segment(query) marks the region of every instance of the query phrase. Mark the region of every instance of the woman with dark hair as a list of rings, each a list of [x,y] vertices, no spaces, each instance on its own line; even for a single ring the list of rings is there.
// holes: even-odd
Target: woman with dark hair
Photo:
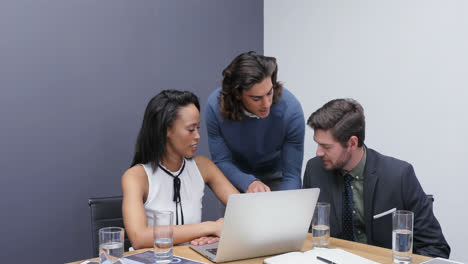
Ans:
[[[257,54],[251,51],[238,55],[223,71],[222,87],[214,91],[208,98],[206,113],[206,120],[211,157],[215,163],[239,191],[246,192],[264,192],[272,190],[278,190],[297,189],[301,188],[301,173],[303,154],[305,122],[301,105],[291,92],[284,88],[281,83],[277,81],[278,67],[275,58]]]
[[[131,167],[122,175],[123,204],[122,208],[125,227],[132,246],[136,249],[153,246],[153,234],[152,230],[153,220],[152,212],[156,210],[166,210],[174,212],[176,223],[174,227],[174,245],[190,241],[195,245],[217,242],[224,220],[201,222],[201,216],[202,200],[205,184],[208,184],[218,198],[226,205],[230,193],[239,193],[230,183],[212,161],[207,158],[199,156],[194,156],[200,136],[198,131],[200,119],[198,98],[192,93],[187,91],[165,90],[151,99],[145,111],[143,123],[138,136],[135,152]]]

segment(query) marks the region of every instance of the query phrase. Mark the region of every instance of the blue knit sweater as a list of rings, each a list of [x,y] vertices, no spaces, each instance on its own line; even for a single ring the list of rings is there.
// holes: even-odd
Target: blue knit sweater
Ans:
[[[293,94],[285,88],[279,103],[272,105],[268,117],[261,119],[246,117],[241,121],[223,120],[219,110],[219,101],[220,87],[209,96],[206,111],[206,119],[209,147],[212,159],[234,186],[245,192],[251,183],[257,179],[254,174],[259,173],[276,172],[281,171],[283,176],[280,190],[297,189],[301,188],[301,171],[303,158],[305,122],[302,107]]]

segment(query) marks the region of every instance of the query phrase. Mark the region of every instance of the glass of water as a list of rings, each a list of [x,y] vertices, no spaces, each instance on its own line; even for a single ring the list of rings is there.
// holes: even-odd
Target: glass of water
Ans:
[[[412,259],[413,237],[413,226],[414,216],[413,212],[409,211],[402,210],[398,210],[393,212],[392,219],[392,223],[393,227],[392,232],[392,242],[393,262],[396,263],[406,264],[411,263]]]
[[[155,263],[168,263],[172,262],[173,254],[173,211],[155,211],[153,214],[153,231],[154,247]]]
[[[312,221],[312,247],[328,247],[330,242],[329,238],[330,236],[329,216],[330,214],[330,203],[318,202],[316,205]]]
[[[101,264],[112,264],[119,263],[123,257],[124,249],[124,229],[120,227],[107,227],[99,229],[99,256]]]

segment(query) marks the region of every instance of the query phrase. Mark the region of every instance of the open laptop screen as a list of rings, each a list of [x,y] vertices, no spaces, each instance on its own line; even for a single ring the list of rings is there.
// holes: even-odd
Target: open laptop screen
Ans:
[[[258,193],[234,194],[229,197],[224,220],[224,224],[219,243],[216,256],[206,250],[212,251],[213,245],[195,246],[190,246],[215,262],[221,262],[263,256],[280,253],[300,250],[305,240],[319,194],[319,188],[307,189]]]

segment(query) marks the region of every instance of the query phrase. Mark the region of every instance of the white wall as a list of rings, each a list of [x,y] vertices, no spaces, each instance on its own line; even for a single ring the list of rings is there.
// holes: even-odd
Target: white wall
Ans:
[[[462,224],[468,220],[468,201],[466,192],[468,181],[468,111],[465,106],[468,98],[468,0],[394,0],[390,1],[360,0],[303,0],[264,0],[264,54],[277,57],[279,65],[279,79],[301,100],[306,120],[311,113],[328,101],[334,98],[351,97],[357,99],[364,107],[367,122],[366,145],[383,153],[411,162],[425,191],[435,195],[434,211],[443,229],[444,234],[452,249],[451,259],[468,262],[466,239],[468,235],[467,229]],[[315,155],[316,145],[312,140],[313,130],[307,127],[304,163]]]

